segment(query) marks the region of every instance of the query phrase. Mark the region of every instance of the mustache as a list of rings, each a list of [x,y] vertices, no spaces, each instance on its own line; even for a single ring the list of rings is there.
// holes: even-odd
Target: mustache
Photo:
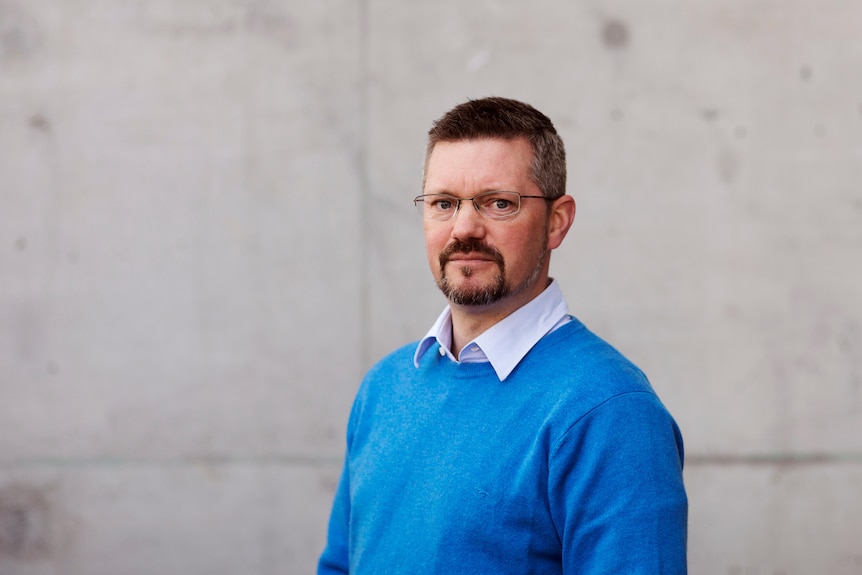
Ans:
[[[469,254],[482,254],[491,258],[501,266],[503,263],[503,257],[500,252],[478,240],[469,240],[465,241],[455,240],[447,246],[439,256],[439,260],[441,268],[447,263],[453,255],[458,253]]]

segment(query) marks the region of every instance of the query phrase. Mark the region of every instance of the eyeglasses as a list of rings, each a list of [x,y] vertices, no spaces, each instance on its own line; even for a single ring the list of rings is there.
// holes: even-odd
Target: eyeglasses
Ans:
[[[516,192],[504,191],[491,191],[482,193],[470,198],[460,198],[447,194],[429,194],[417,196],[414,200],[414,204],[419,214],[426,219],[445,221],[452,220],[464,201],[471,201],[480,215],[488,219],[498,221],[510,219],[519,212],[522,198],[532,198],[553,201],[545,196],[521,195]]]

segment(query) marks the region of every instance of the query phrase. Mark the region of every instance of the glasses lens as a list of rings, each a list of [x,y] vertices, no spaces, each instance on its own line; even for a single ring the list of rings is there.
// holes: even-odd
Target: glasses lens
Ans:
[[[432,194],[417,197],[414,201],[420,214],[429,219],[442,220],[447,220],[452,218],[458,209],[459,203],[459,199],[445,194]]]
[[[425,216],[425,205],[424,201],[423,196],[419,196],[414,199],[414,206],[418,214],[423,217]]]
[[[520,196],[516,192],[496,191],[481,194],[475,197],[474,200],[480,212],[484,217],[495,220],[507,219],[517,214],[520,208]]]

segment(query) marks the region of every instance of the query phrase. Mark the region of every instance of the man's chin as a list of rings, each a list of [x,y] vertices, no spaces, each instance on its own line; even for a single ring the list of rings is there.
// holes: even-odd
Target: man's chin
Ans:
[[[465,281],[468,278],[460,278],[460,280],[454,285],[444,280],[438,284],[441,290],[448,300],[453,304],[464,306],[484,306],[492,304],[505,297],[506,293],[505,287],[499,283],[491,282],[485,282],[481,284],[475,282]]]

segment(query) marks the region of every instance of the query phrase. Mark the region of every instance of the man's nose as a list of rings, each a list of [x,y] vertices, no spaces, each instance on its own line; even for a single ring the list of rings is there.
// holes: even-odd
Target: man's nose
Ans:
[[[474,202],[471,200],[461,200],[460,206],[453,219],[453,225],[452,236],[462,240],[470,238],[478,238],[484,236],[485,228],[485,221],[478,211]]]

